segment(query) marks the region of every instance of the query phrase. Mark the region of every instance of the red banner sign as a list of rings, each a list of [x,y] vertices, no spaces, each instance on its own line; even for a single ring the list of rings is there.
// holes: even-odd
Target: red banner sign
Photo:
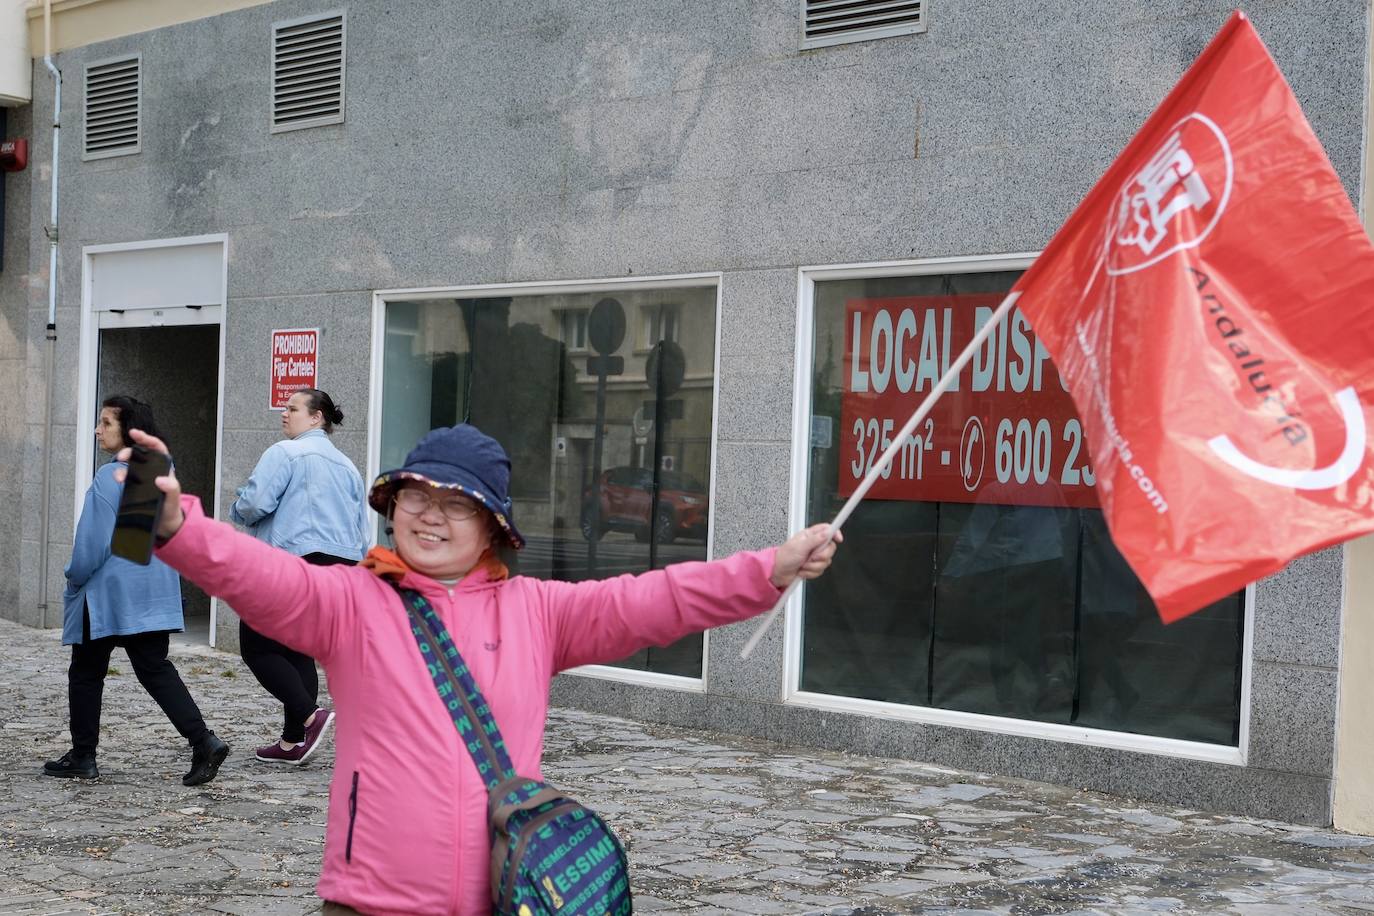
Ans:
[[[318,376],[318,349],[319,329],[282,329],[271,331],[271,375],[269,385],[271,409],[285,409],[292,394],[303,388],[316,388]]]
[[[1374,458],[1366,432],[1374,419],[1374,248],[1293,94],[1248,20],[1239,12],[1231,18],[1015,287],[1018,299],[1049,347],[1078,405],[1097,470],[1097,492],[1115,543],[1155,599],[1164,620],[1182,617],[1289,563],[1294,557],[1374,530]]]
[[[1095,507],[1094,476],[1078,416],[1047,351],[1020,312],[1015,310],[992,334],[903,447],[887,473],[877,481],[865,498],[883,499]],[[842,392],[840,494],[850,496],[889,444],[893,436],[994,311],[1005,294],[854,299],[846,303],[845,385]]]

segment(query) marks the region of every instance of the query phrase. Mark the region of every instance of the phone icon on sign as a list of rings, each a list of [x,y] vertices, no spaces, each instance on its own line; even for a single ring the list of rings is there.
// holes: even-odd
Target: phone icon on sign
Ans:
[[[967,492],[974,492],[980,483],[985,463],[985,440],[980,419],[975,416],[968,419],[961,435],[960,460],[963,483]]]

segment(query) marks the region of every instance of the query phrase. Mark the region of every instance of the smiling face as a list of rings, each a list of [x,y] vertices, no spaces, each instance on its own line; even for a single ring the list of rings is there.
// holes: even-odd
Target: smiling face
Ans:
[[[491,528],[488,512],[462,494],[414,481],[403,485],[392,505],[393,539],[397,553],[410,568],[424,575],[438,579],[454,579],[469,574],[491,542]],[[416,512],[421,496],[428,498],[424,508]],[[456,519],[449,516],[465,514],[466,518]],[[417,495],[404,495],[408,490]]]
[[[324,420],[322,412],[318,411],[311,412],[309,408],[309,400],[307,395],[303,393],[298,393],[291,396],[285,409],[282,414],[282,425],[284,435],[288,438],[293,438],[312,429],[322,428]]]
[[[95,433],[100,448],[105,452],[114,453],[124,447],[121,424],[118,409],[111,407],[102,407]]]

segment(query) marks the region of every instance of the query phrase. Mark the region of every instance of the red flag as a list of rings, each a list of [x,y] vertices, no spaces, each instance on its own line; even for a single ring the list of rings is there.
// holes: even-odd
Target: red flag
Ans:
[[[1018,303],[1052,353],[1083,420],[1098,476],[1098,496],[1114,541],[1170,622],[1285,566],[1294,557],[1374,530],[1374,460],[1366,434],[1374,408],[1374,248],[1285,80],[1246,17],[1234,14],[1017,284]]]

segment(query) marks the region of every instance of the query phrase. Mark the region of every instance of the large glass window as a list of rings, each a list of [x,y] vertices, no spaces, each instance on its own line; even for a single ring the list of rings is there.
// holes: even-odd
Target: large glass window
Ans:
[[[829,575],[806,586],[800,687],[806,691],[1228,745],[1238,744],[1243,622],[1243,592],[1167,627],[1107,534],[1095,497],[1092,469],[1076,414],[1047,353],[1021,314],[1015,312],[994,334],[902,450],[890,474],[878,482],[844,528],[846,541]],[[830,521],[899,428],[996,307],[1020,273],[1002,271],[817,281],[815,289],[811,448],[806,511],[810,522]]]
[[[514,518],[529,544],[506,558],[513,572],[549,579],[578,580],[638,572],[707,556],[715,352],[715,286],[672,286],[664,288],[428,299],[386,302],[380,467],[398,467],[413,444],[431,428],[469,421],[501,442],[511,457]],[[634,669],[691,677],[702,676],[702,637],[696,634],[666,648],[650,648],[618,664]],[[664,315],[673,315],[672,333],[664,333]],[[643,316],[655,316],[647,329]]]

